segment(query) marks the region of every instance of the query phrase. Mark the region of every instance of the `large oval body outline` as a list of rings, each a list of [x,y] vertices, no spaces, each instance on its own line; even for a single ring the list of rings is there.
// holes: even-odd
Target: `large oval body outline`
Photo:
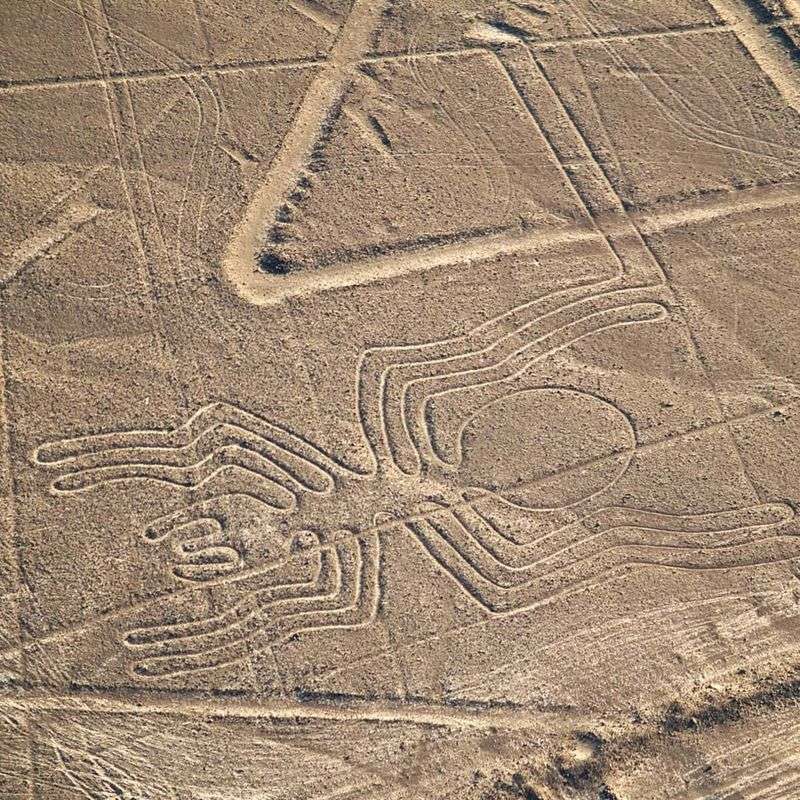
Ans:
[[[629,438],[629,446],[618,454],[628,456],[612,480],[590,494],[567,504],[556,506],[532,506],[520,505],[498,493],[478,486],[465,488],[464,491],[492,495],[511,506],[524,511],[555,511],[569,509],[588,502],[612,488],[628,470],[638,445],[635,428],[627,414],[606,398],[592,392],[561,385],[542,385],[519,389],[485,403],[474,410],[457,429],[457,460],[453,463],[441,461],[446,466],[457,469],[463,460],[463,449],[462,442],[464,432],[471,421],[488,407],[520,394],[545,391],[562,392],[589,398],[598,401],[621,417],[625,422]]]

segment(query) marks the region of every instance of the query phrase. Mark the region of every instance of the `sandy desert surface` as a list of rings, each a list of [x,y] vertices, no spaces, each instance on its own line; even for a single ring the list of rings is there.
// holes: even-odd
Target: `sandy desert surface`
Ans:
[[[0,798],[33,800],[798,800],[800,784],[800,2],[793,0],[8,0],[0,5],[0,415]]]

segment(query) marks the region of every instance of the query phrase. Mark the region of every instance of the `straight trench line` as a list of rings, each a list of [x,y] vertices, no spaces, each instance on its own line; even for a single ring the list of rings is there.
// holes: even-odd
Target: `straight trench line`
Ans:
[[[234,285],[240,294],[257,293],[259,281],[247,267],[264,246],[262,239],[264,228],[272,219],[302,176],[320,140],[335,117],[335,109],[341,105],[358,63],[369,52],[371,35],[378,27],[383,9],[388,0],[354,0],[349,15],[341,27],[324,66],[318,69],[306,91],[290,125],[263,181],[249,200],[241,220],[234,226],[222,259],[222,272]]]
[[[526,44],[534,50],[546,49],[584,44],[621,42],[654,39],[681,37],[700,34],[734,32],[740,28],[740,21],[733,20],[722,23],[702,23],[667,29],[629,33],[614,33],[596,36],[588,35],[568,36],[549,40],[543,39],[532,39],[526,40]],[[769,31],[781,27],[781,22],[759,23],[753,22],[754,26],[765,31]]]
[[[464,265],[505,255],[535,252],[553,246],[591,241],[602,242],[604,237],[588,226],[582,227],[574,225],[560,229],[529,232],[515,231],[475,236],[448,244],[416,248],[413,244],[396,252],[370,258],[354,260],[330,267],[294,275],[275,277],[254,269],[260,284],[255,291],[249,287],[243,290],[247,299],[256,305],[270,305],[298,295],[310,295],[339,288],[376,282],[380,280],[433,269],[438,267]]]
[[[678,204],[664,211],[640,212],[632,212],[628,215],[639,227],[642,233],[650,235],[692,225],[709,223],[721,219],[746,215],[757,215],[761,212],[779,210],[800,204],[800,183],[791,182],[787,183],[738,190],[724,194]]]
[[[311,56],[306,58],[265,60],[254,60],[201,65],[191,65],[181,69],[156,68],[121,72],[111,72],[107,77],[91,74],[64,76],[49,76],[27,79],[0,79],[0,94],[30,89],[71,88],[86,85],[98,85],[104,83],[133,82],[169,79],[253,71],[289,71],[329,65],[330,61],[326,56],[318,57]],[[673,37],[699,33],[725,31],[730,30],[735,26],[710,23],[705,25],[654,31],[622,33],[599,37],[581,36],[534,40],[529,43],[534,47],[567,46],[571,44]],[[375,63],[399,60],[456,56],[487,50],[484,46],[478,43],[461,47],[426,50],[368,54],[359,59],[358,63]]]
[[[592,161],[599,171],[600,184],[606,186],[631,229],[634,249],[645,255],[645,261],[655,268],[681,318],[691,342],[697,364],[700,368],[719,415],[723,420],[730,441],[737,456],[742,472],[755,498],[761,498],[747,469],[738,444],[729,425],[715,385],[704,362],[703,355],[676,292],[670,284],[665,266],[649,242],[645,239],[639,223],[631,217],[626,209],[607,167],[598,160],[574,114],[570,111],[561,94],[540,63],[533,52],[529,49],[531,58],[540,77],[548,85],[564,119],[576,138],[589,153]],[[606,50],[614,51],[612,47],[606,46]]]
[[[61,694],[32,693],[21,695],[0,697],[0,708],[25,710],[29,713],[44,714],[55,712],[96,713],[115,715],[142,715],[192,717],[212,719],[266,719],[352,721],[387,723],[405,722],[422,726],[458,729],[480,729],[503,728],[508,730],[537,729],[555,732],[590,723],[589,719],[562,709],[554,711],[488,706],[462,707],[415,701],[377,701],[348,699],[339,701],[252,700],[237,697],[157,696],[146,692]]]
[[[116,83],[179,79],[190,77],[253,71],[274,71],[297,70],[321,66],[327,63],[326,58],[308,58],[282,61],[252,61],[192,66],[181,69],[155,69],[124,72],[112,71],[106,77],[90,74],[62,77],[54,76],[28,80],[22,79],[14,79],[0,80],[0,93],[12,93],[23,90],[61,88],[71,88],[88,85],[114,84]]]
[[[753,18],[749,10],[733,0],[708,0],[709,4],[720,19],[734,30],[741,43],[761,70],[769,79],[786,102],[795,110],[800,112],[800,82],[792,70],[792,64],[787,55],[777,43],[770,38],[769,30],[776,25],[765,26],[759,23]],[[798,3],[794,0],[789,9],[793,19]]]
[[[603,226],[604,233],[590,225],[589,221],[574,223],[558,228],[483,234],[451,243],[419,247],[410,246],[397,252],[374,257],[354,260],[318,270],[286,276],[272,276],[254,269],[259,281],[258,291],[246,291],[246,298],[254,304],[269,305],[280,303],[292,297],[307,296],[327,291],[370,283],[445,266],[464,266],[502,256],[520,256],[537,253],[553,248],[591,242],[602,244],[609,235],[621,240],[635,235],[628,222],[636,224],[644,235],[652,235],[687,226],[707,223],[726,218],[791,207],[800,204],[800,184],[786,184],[742,190],[698,201],[685,203],[663,211],[631,212],[621,220],[615,213],[605,220],[602,215],[594,215],[593,222]]]
[[[190,78],[194,76],[223,75],[239,72],[282,72],[326,66],[330,61],[326,56],[310,56],[306,58],[268,59],[255,59],[251,61],[232,61],[219,64],[197,64],[178,69],[146,69],[123,72],[112,72],[106,77],[92,74],[59,76],[50,75],[39,78],[12,78],[0,79],[0,94],[29,89],[66,89],[99,84]],[[735,32],[740,29],[741,21],[728,23],[704,23],[655,31],[633,31],[626,33],[610,33],[603,36],[565,36],[553,39],[531,39],[526,43],[534,50],[545,50],[555,47],[567,47],[578,44],[602,44],[610,42],[625,42],[643,39],[667,39],[698,34]],[[483,44],[467,42],[466,46],[425,50],[397,51],[365,55],[358,63],[367,64],[394,61],[460,56],[487,50]],[[781,26],[782,22],[763,23],[753,22],[751,27],[768,32]],[[798,8],[796,19],[800,22],[800,0],[795,0]]]
[[[27,79],[0,79],[0,94],[30,89],[72,88],[87,85],[98,85],[103,83],[136,82],[255,71],[275,72],[299,70],[329,65],[328,57],[309,56],[305,58],[265,60],[254,60],[201,65],[191,65],[181,69],[150,69],[121,72],[112,72],[106,77],[90,74],[63,76],[49,76]],[[710,23],[652,31],[614,33],[600,36],[571,36],[548,39],[531,39],[526,43],[534,50],[564,47],[580,44],[619,42],[680,37],[699,34],[733,32],[740,28],[741,24],[738,20],[731,23]],[[459,47],[412,51],[398,51],[365,55],[356,63],[376,63],[402,60],[458,56],[488,50],[484,45],[475,43]],[[780,27],[780,23],[753,23],[752,27],[766,31]],[[796,1],[800,9],[800,0]]]

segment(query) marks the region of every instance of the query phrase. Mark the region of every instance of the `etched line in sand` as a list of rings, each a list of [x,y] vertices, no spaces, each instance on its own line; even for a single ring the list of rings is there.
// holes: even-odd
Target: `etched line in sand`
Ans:
[[[600,34],[589,34],[569,36],[548,40],[531,39],[528,44],[532,47],[564,47],[579,44],[604,43],[653,39],[666,39],[694,34],[723,32],[731,29],[732,25],[713,23],[678,25],[668,29],[660,29]]]
[[[321,3],[316,0],[287,0],[288,5],[298,13],[307,18],[324,29],[329,33],[333,34],[337,33],[343,21],[343,17],[340,15],[331,11]]]
[[[689,200],[668,210],[651,212],[633,212],[631,216],[644,234],[658,233],[690,225],[702,225],[718,220],[748,215],[756,217],[766,212],[787,209],[800,204],[800,184],[794,183],[749,188],[717,194],[695,200]]]
[[[664,275],[637,227],[640,221],[646,223],[648,232],[743,212],[737,201],[750,203],[755,212],[758,202],[769,208],[794,203],[794,187],[743,191],[739,193],[703,201],[699,207],[687,205],[686,213],[676,210],[638,215],[625,209],[605,173],[549,82],[529,47],[508,47],[494,54],[513,91],[541,131],[556,161],[562,164],[578,161],[579,169],[564,169],[564,175],[587,215],[587,224],[570,224],[560,228],[529,231],[515,229],[503,232],[480,233],[444,243],[408,242],[393,252],[339,263],[310,274],[301,272],[273,277],[257,271],[244,262],[238,266],[250,276],[245,296],[252,302],[261,305],[276,303],[295,296],[305,296],[445,266],[465,265],[506,254],[530,254],[551,247],[592,240],[606,241],[622,269],[634,282],[661,283]]]
[[[116,154],[116,164],[137,249],[141,258],[137,266],[140,281],[147,294],[147,302],[158,349],[163,357],[172,365],[171,380],[176,396],[180,397],[186,391],[179,376],[185,367],[178,358],[169,334],[163,307],[158,300],[159,289],[164,289],[174,295],[173,275],[161,217],[158,213],[151,177],[147,169],[144,156],[143,141],[130,88],[126,83],[115,86],[103,82],[103,93],[109,136]],[[77,11],[69,11],[81,19],[89,49],[99,71],[108,70],[114,63],[118,66],[122,63],[118,45],[118,37],[113,34],[110,21],[103,3],[87,3],[86,7],[78,0]]]
[[[704,359],[695,335],[688,323],[685,313],[674,290],[669,284],[663,263],[645,238],[637,222],[628,211],[615,186],[615,179],[607,164],[603,163],[595,156],[579,121],[566,103],[553,79],[548,77],[547,70],[534,50],[529,47],[525,37],[519,37],[522,48],[530,55],[532,64],[523,62],[522,73],[532,77],[549,90],[550,99],[555,105],[562,119],[561,126],[570,132],[573,139],[588,155],[593,175],[592,179],[612,201],[608,207],[612,214],[617,214],[628,227],[628,232],[618,239],[606,234],[607,241],[623,266],[623,271],[633,281],[666,286],[677,314],[683,318],[685,329],[692,343],[697,365],[704,374],[707,386],[712,396],[720,418],[724,419],[723,407],[714,382],[705,365]],[[729,431],[729,440],[737,456],[741,472],[750,485],[754,499],[760,497],[747,470],[737,441]],[[514,46],[502,49],[502,61],[510,53],[513,57],[521,48]],[[608,44],[603,44],[605,49],[626,66],[627,62]],[[514,80],[515,87],[519,85],[519,81]],[[580,183],[576,181],[575,186],[579,189]]]
[[[421,700],[393,701],[389,700],[375,701],[347,697],[330,699],[288,700],[245,699],[238,697],[135,692],[114,693],[91,690],[72,694],[43,694],[32,692],[19,696],[0,697],[0,708],[23,709],[36,714],[60,712],[119,715],[158,715],[215,719],[264,719],[352,721],[383,723],[406,723],[428,727],[463,729],[490,729],[559,731],[590,724],[589,719],[567,709],[551,710],[481,703],[441,704]]]
[[[104,613],[31,638],[21,646],[12,646],[0,650],[0,658],[23,651],[26,647],[43,645],[49,642],[64,640],[79,635],[91,626],[105,624],[139,611],[145,611],[158,601],[165,601],[188,595],[197,590],[193,585],[160,594],[138,602],[110,609]],[[743,422],[763,417],[776,412],[788,413],[792,409],[793,403],[774,406],[735,417],[724,422],[712,423],[708,425],[646,444],[637,446],[637,454],[669,446],[688,438],[692,438],[704,433],[722,429],[730,423]],[[246,566],[233,574],[217,575],[208,585],[245,582],[275,570],[274,564],[266,566]],[[377,524],[364,533],[377,533],[382,536],[388,533],[397,534],[399,525],[427,520],[428,512],[416,515],[390,519]],[[185,509],[172,517],[157,521],[152,526],[153,530],[172,529],[170,523],[191,513],[193,509]],[[466,510],[473,507],[476,497],[449,506],[452,511]],[[594,459],[585,463],[581,462],[570,468],[569,473],[576,473],[603,461]],[[311,547],[306,554],[321,552],[321,547]],[[196,520],[207,519],[201,515],[191,518]],[[618,458],[618,455],[611,455],[607,458]]]
[[[111,71],[106,75],[90,74],[59,77],[55,76],[33,79],[10,79],[0,80],[0,93],[12,93],[25,90],[61,88],[73,88],[81,86],[109,84],[167,79],[181,79],[189,77],[201,77],[209,75],[254,71],[289,71],[316,67],[327,63],[327,59],[314,57],[278,60],[253,60],[205,65],[191,65],[180,68],[160,68],[119,71]]]
[[[587,227],[572,226],[553,230],[525,231],[516,230],[468,237],[444,244],[429,245],[409,243],[400,251],[341,263],[312,273],[297,273],[284,276],[271,276],[261,272],[254,273],[253,291],[247,291],[246,298],[255,305],[269,305],[282,302],[291,297],[316,295],[321,292],[370,283],[445,266],[463,266],[509,254],[533,254],[554,247],[591,241],[602,241],[598,233]]]
[[[6,618],[15,628],[6,628],[6,639],[22,642],[22,611],[17,598],[25,584],[22,562],[16,539],[17,527],[17,511],[16,506],[18,494],[12,464],[11,454],[14,447],[14,427],[10,424],[6,335],[6,328],[4,323],[5,299],[0,293],[0,521],[0,601],[7,610]],[[28,798],[35,799],[35,772],[36,768],[35,745],[30,712],[24,712],[25,722],[25,755],[18,769],[28,773],[24,783]],[[15,646],[6,651],[15,656],[16,663],[9,673],[17,673],[23,684],[27,684],[29,671],[28,654],[24,647]]]
[[[254,59],[198,65],[188,65],[181,68],[159,68],[117,71],[112,71],[107,75],[89,74],[0,79],[0,93],[32,89],[73,88],[85,85],[170,79],[254,71],[288,71],[329,65],[329,58],[309,56],[283,59]],[[738,24],[701,23],[693,25],[650,31],[624,32],[602,35],[580,35],[555,38],[529,40],[527,45],[535,50],[571,46],[575,44],[597,44],[644,39],[678,38],[690,35],[736,31]],[[437,48],[429,50],[391,51],[364,55],[358,63],[375,63],[399,60],[413,60],[466,54],[487,50],[486,44],[476,44],[457,48]],[[766,32],[779,28],[781,23],[754,24]],[[800,21],[800,11],[794,11],[794,17]],[[785,0],[788,10],[790,0]],[[800,4],[795,0],[795,6],[800,8]]]
[[[792,207],[800,203],[800,187],[794,183],[737,190],[689,200],[665,210],[592,215],[594,224],[572,224],[553,229],[523,231],[515,229],[507,232],[480,234],[442,244],[408,244],[394,252],[339,263],[318,271],[277,276],[258,273],[259,291],[247,294],[247,300],[258,305],[270,305],[280,303],[291,297],[307,297],[333,290],[363,285],[444,267],[463,267],[502,256],[526,256],[588,242],[602,243],[606,239],[618,242],[636,238],[630,222],[639,227],[643,235],[726,218]]]
[[[546,39],[525,39],[528,46],[536,50],[547,50],[560,47],[568,47],[578,44],[601,44],[653,39],[657,40],[686,37],[691,35],[724,33],[736,30],[738,23],[698,23],[663,29],[597,34],[585,34]],[[504,40],[510,43],[519,37],[506,35],[506,38],[498,29],[488,25],[476,36],[475,41],[485,41],[490,39],[500,45]],[[779,23],[765,23],[758,26],[768,32],[779,27]]]
[[[568,171],[569,178],[619,263],[623,274],[632,282],[641,282],[655,285],[664,283],[664,273],[633,222],[605,169],[598,161],[578,122],[558,92],[535,51],[527,45],[506,48],[497,53],[497,58],[522,102],[541,120],[542,129],[549,138],[561,164],[569,163],[578,158],[583,169]]]
[[[385,3],[372,0],[355,0],[347,20],[343,24],[327,61],[319,70],[309,87],[263,183],[251,199],[244,216],[231,237],[223,263],[223,270],[242,293],[248,295],[259,286],[262,273],[255,269],[255,259],[262,247],[262,237],[265,229],[298,181],[311,158],[315,147],[345,93],[352,71],[370,47],[372,33],[379,23]]]
[[[800,113],[800,81],[791,62],[776,41],[771,38],[769,28],[758,23],[747,8],[739,5],[733,0],[709,0],[709,3],[719,17],[727,24],[735,28],[735,32],[740,41],[763,72],[772,82],[785,101]]]
[[[3,266],[0,272],[0,286],[4,285],[21,274],[29,267],[41,259],[53,253],[59,246],[89,223],[95,220],[103,211],[97,206],[81,204],[74,204],[69,206],[63,214],[51,224],[45,226],[18,246],[11,254],[3,259]]]
[[[364,351],[356,369],[358,419],[372,458],[370,468],[358,471],[343,466],[300,437],[234,405],[211,403],[174,430],[122,431],[42,444],[32,455],[35,463],[62,471],[53,486],[60,493],[83,492],[102,485],[189,477],[183,508],[151,524],[144,535],[151,543],[178,540],[178,577],[203,592],[225,582],[240,590],[226,603],[178,622],[149,622],[158,597],[137,603],[148,616],[123,638],[137,679],[156,679],[214,669],[243,661],[300,633],[367,626],[376,618],[381,588],[381,535],[405,533],[490,616],[532,610],[568,593],[603,584],[629,567],[651,566],[708,571],[773,563],[796,557],[798,547],[784,527],[795,515],[785,503],[762,503],[686,516],[652,513],[658,509],[605,508],[601,497],[626,472],[639,444],[631,415],[605,397],[563,386],[525,386],[517,381],[535,364],[583,340],[610,330],[657,324],[671,313],[659,299],[668,288],[647,286],[619,288],[607,281],[554,292],[513,308],[460,336],[415,344],[386,345]],[[508,549],[482,514],[486,503],[510,513],[568,513],[548,535]],[[470,400],[457,418],[456,443],[449,451],[437,442],[430,404],[445,396]],[[280,543],[281,553],[267,560],[241,544],[243,516],[264,523]],[[565,470],[561,458],[536,460],[526,442],[537,441],[544,430],[559,437],[559,449],[575,455]],[[511,471],[504,475],[492,450],[494,436],[506,426],[522,444],[505,455]],[[272,489],[281,475],[290,503],[282,507],[262,496],[264,483]],[[205,459],[230,452],[233,441],[233,462],[208,474]],[[242,453],[268,460],[276,469],[265,473],[242,459]],[[103,614],[103,622],[134,610],[131,606]],[[586,438],[587,424],[596,432],[590,452]],[[573,418],[582,424],[570,427],[564,421]],[[82,620],[72,632],[92,624]],[[170,592],[165,605],[181,592]]]
[[[501,616],[538,608],[579,587],[599,586],[629,566],[668,566],[672,569],[712,571],[767,563],[754,550],[762,542],[775,540],[774,527],[794,518],[789,506],[769,505],[696,515],[655,514],[621,507],[601,509],[580,519],[578,524],[553,531],[529,543],[518,545],[502,539],[497,528],[475,507],[459,513],[446,508],[422,521],[408,524],[422,545],[465,592],[494,615]]]
[[[254,59],[198,65],[188,65],[181,68],[159,68],[117,71],[104,75],[90,73],[34,78],[12,78],[0,79],[0,93],[29,89],[72,88],[88,84],[98,84],[128,81],[132,82],[165,79],[178,79],[188,77],[254,71],[287,71],[324,66],[329,63],[329,58],[312,56],[282,59]],[[582,42],[624,41],[645,38],[681,37],[688,34],[732,30],[730,25],[709,24],[653,31],[621,33],[604,36],[582,36],[532,40],[529,44],[535,48],[566,46]],[[366,54],[359,61],[364,63],[433,58],[463,54],[485,50],[485,46],[477,43],[471,46],[455,48],[444,47],[429,50],[399,51]],[[765,25],[766,30],[775,26]]]

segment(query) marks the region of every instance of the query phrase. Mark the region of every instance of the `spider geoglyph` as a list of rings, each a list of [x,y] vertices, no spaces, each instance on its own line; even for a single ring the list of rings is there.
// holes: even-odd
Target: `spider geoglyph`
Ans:
[[[595,586],[634,564],[689,569],[719,569],[796,557],[797,547],[781,529],[795,514],[789,506],[774,502],[686,516],[602,503],[603,494],[624,475],[637,451],[637,434],[629,417],[608,399],[568,386],[531,386],[523,380],[531,368],[578,342],[613,328],[658,324],[670,315],[656,288],[620,288],[611,282],[564,289],[523,304],[459,337],[426,343],[372,348],[364,352],[357,369],[357,413],[370,455],[368,467],[354,470],[286,428],[224,401],[207,405],[176,429],[105,433],[43,444],[34,454],[37,464],[60,471],[51,488],[56,493],[84,492],[109,483],[128,491],[132,482],[159,481],[190,495],[188,503],[147,527],[145,538],[170,547],[174,578],[208,595],[207,607],[181,621],[139,626],[123,636],[136,675],[142,679],[181,675],[237,662],[302,632],[369,625],[380,609],[383,537],[400,534],[412,536],[434,563],[491,616],[533,610],[561,595]],[[454,435],[439,436],[439,421],[447,418]]]

